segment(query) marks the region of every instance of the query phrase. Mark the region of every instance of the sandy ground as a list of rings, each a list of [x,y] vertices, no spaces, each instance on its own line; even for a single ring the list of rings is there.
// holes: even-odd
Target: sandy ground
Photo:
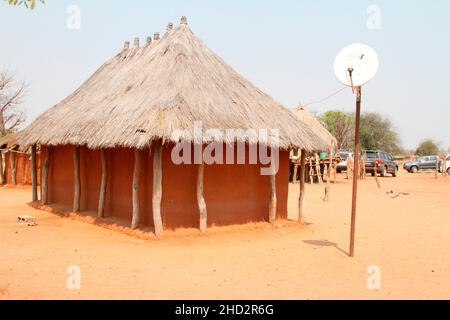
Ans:
[[[319,185],[307,186],[307,227],[299,227],[296,223],[280,221],[275,229],[266,223],[210,229],[208,236],[200,236],[196,230],[182,230],[170,234],[162,241],[141,239],[79,221],[30,208],[26,203],[30,197],[30,189],[0,188],[0,299],[7,299],[76,299],[117,298],[180,299],[376,299],[404,298],[409,299],[450,299],[450,177],[435,180],[432,174],[403,174],[397,178],[380,178],[382,189],[378,190],[372,177],[360,182],[356,238],[356,258],[348,258],[351,183],[340,176],[337,184],[331,186],[331,199],[327,204],[321,200],[324,187]],[[79,265],[81,273],[81,290],[69,290],[66,285],[68,277],[67,268],[71,265]],[[369,290],[367,286],[367,267],[377,265],[381,273],[381,289]],[[290,218],[296,219],[298,185],[290,185]],[[31,214],[37,218],[38,226],[33,227],[16,224],[17,215]],[[411,194],[393,198],[385,193],[390,190]]]

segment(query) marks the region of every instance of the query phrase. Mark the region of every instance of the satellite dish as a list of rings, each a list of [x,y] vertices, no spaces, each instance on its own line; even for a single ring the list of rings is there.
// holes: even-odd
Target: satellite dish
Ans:
[[[334,63],[334,71],[339,81],[348,86],[356,87],[361,86],[366,83],[375,76],[379,66],[379,61],[376,52],[369,46],[362,44],[352,44],[341,50],[337,56]]]

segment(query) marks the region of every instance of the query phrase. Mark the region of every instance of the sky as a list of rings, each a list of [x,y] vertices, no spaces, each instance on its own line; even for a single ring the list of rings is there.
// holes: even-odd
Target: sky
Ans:
[[[390,118],[399,134],[404,148],[413,149],[424,139],[433,138],[445,150],[450,144],[450,0],[416,1],[313,0],[308,1],[290,0],[172,0],[158,1],[138,0],[118,1],[96,0],[47,0],[45,5],[40,4],[32,11],[22,7],[9,6],[5,1],[0,1],[0,69],[7,69],[29,85],[24,107],[27,111],[27,123],[74,91],[107,60],[122,49],[124,41],[140,36],[142,44],[146,37],[157,32],[163,33],[168,22],[178,24],[181,16],[185,15],[193,32],[237,71],[286,107],[308,104],[308,110],[318,114],[334,109],[354,111],[355,99],[350,88],[320,103],[310,104],[327,96],[343,87],[334,75],[333,64],[337,53],[344,47],[353,43],[364,43],[374,48],[379,57],[380,67],[376,76],[362,88],[362,112],[378,112]]]

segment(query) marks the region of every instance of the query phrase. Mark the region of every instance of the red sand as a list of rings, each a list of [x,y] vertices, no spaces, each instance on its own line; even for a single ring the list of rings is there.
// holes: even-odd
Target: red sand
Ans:
[[[338,184],[332,185],[330,203],[322,202],[323,186],[307,186],[307,227],[301,227],[292,222],[280,221],[275,229],[265,223],[211,228],[206,236],[193,229],[184,229],[166,233],[164,240],[142,239],[73,219],[30,208],[26,203],[30,198],[30,188],[0,188],[0,299],[81,299],[111,298],[188,299],[288,299],[363,298],[450,299],[450,257],[448,247],[450,243],[450,177],[435,180],[433,174],[402,175],[397,178],[380,178],[383,189],[378,191],[374,179],[369,177],[360,183],[359,202],[356,235],[356,258],[349,258],[346,254],[348,247],[351,190],[350,182],[339,177]],[[73,291],[66,288],[67,268],[70,264],[81,267],[81,289]],[[377,265],[381,270],[381,290],[369,290],[366,285],[368,265]],[[295,219],[298,187],[290,185],[289,216]],[[34,215],[39,226],[31,227],[16,224],[17,215]],[[390,191],[411,193],[393,199],[384,192]]]

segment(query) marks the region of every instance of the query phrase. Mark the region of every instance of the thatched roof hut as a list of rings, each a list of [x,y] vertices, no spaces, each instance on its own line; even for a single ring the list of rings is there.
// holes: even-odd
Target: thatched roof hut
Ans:
[[[337,140],[320,122],[316,117],[303,106],[300,106],[292,110],[293,112],[302,122],[306,124],[325,142],[322,143],[328,146],[322,150],[327,150],[331,148],[337,148]]]
[[[124,49],[98,69],[79,89],[31,123],[21,136],[21,141],[35,150],[37,145],[42,145],[42,204],[53,203],[72,207],[75,212],[97,210],[99,217],[114,216],[132,220],[132,229],[141,224],[153,227],[157,235],[161,235],[163,227],[190,227],[199,225],[203,232],[207,225],[220,225],[262,220],[274,221],[276,217],[287,217],[287,200],[289,169],[289,149],[295,147],[311,151],[324,149],[329,146],[312,128],[236,72],[194,35],[183,16],[179,27],[169,24],[163,37],[148,38],[143,47],[136,38],[132,47],[126,41]],[[186,142],[189,150],[203,147],[213,141],[227,148],[226,161],[214,151],[219,161],[212,163],[179,164],[172,160],[173,153],[179,141]],[[270,151],[271,164],[279,162],[279,170],[271,170],[268,176],[260,173],[265,164],[236,160],[234,150],[239,153],[239,146],[244,146],[244,158],[256,147],[260,151],[268,146],[281,148],[281,152]],[[195,130],[196,122],[201,122],[203,132],[210,129],[222,132],[230,129],[243,131],[256,130],[278,131],[278,141],[272,141],[273,136],[223,135],[198,135]],[[38,195],[34,187],[33,200]]]
[[[174,129],[191,131],[191,137],[182,137],[190,142],[197,143],[206,143],[210,141],[195,141],[192,134],[193,122],[201,121],[205,130],[212,128],[222,130],[230,128],[251,129],[280,129],[280,147],[286,149],[293,146],[310,150],[322,149],[326,147],[309,126],[297,121],[293,114],[236,72],[194,35],[184,19],[175,30],[169,25],[168,30],[160,40],[157,34],[152,41],[148,40],[144,46],[140,46],[137,38],[131,48],[127,42],[122,51],[103,65],[75,92],[36,119],[26,130],[24,144],[62,145],[66,144],[83,145],[93,149],[119,147],[145,148],[153,141],[160,138],[171,142]],[[233,143],[224,137],[222,142]]]
[[[27,148],[19,144],[20,138],[22,132],[14,132],[0,138],[0,185],[6,184],[13,185],[26,185],[31,183],[31,160]]]
[[[0,149],[9,149],[16,148],[18,145],[19,147],[18,139],[19,133],[17,132],[13,133],[11,133],[6,135],[2,137],[0,137]]]

